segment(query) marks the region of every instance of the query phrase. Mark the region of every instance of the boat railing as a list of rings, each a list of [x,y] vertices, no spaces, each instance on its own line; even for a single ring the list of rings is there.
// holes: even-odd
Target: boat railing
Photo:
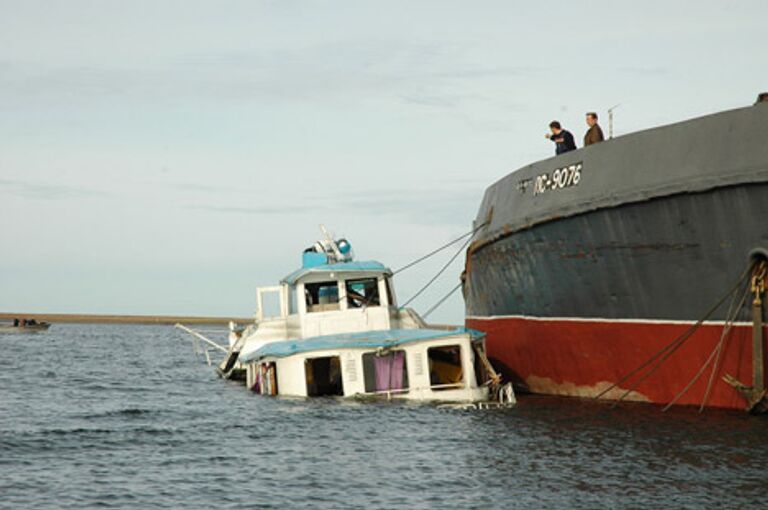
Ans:
[[[427,387],[421,387],[397,389],[372,391],[363,393],[366,395],[385,396],[389,398],[393,395],[405,394],[416,389],[416,391],[425,389],[436,390],[459,389],[463,389],[466,385],[462,382],[457,383],[451,383],[447,384],[431,385]]]
[[[408,388],[404,388],[402,389],[382,390],[364,393],[367,395],[385,395],[390,399],[392,395],[403,394],[407,393],[412,389]]]
[[[178,323],[174,326],[192,336],[192,341],[193,351],[196,356],[201,354],[205,355],[208,366],[212,366],[213,362],[210,357],[209,346],[214,348],[222,352],[226,355],[229,353],[229,349],[225,346],[218,343],[208,338],[200,332],[183,325],[183,324]],[[203,346],[200,342],[204,342],[207,346]]]
[[[430,386],[430,389],[435,390],[458,389],[463,389],[465,386],[464,382],[460,382],[456,383],[452,383],[433,385]]]

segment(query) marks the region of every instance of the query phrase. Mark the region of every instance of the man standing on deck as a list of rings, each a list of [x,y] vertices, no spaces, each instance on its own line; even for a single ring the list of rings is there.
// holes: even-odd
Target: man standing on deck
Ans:
[[[586,122],[589,128],[584,137],[584,147],[603,141],[604,139],[603,133],[597,122],[598,118],[597,113],[593,112],[586,113]]]
[[[545,135],[545,137],[556,143],[556,155],[577,149],[573,135],[569,131],[562,129],[561,124],[557,121],[552,121],[549,125],[551,132]]]

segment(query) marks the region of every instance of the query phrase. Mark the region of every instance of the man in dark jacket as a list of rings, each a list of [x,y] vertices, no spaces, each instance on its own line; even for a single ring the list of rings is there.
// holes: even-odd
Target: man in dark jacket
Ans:
[[[598,118],[597,113],[593,112],[586,113],[586,121],[589,128],[584,137],[584,147],[603,141],[604,140],[604,136],[602,131],[600,127],[597,122]]]
[[[556,153],[557,155],[577,149],[573,135],[569,131],[562,129],[561,124],[557,121],[552,121],[549,125],[551,132],[545,135],[545,137],[556,143]]]

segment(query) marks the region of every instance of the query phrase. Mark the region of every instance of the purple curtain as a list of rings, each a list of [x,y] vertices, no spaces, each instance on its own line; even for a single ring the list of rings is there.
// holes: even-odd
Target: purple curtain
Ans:
[[[390,356],[374,356],[376,386],[376,391],[386,391],[390,389],[389,386],[391,367]]]
[[[403,381],[405,358],[405,351],[397,351],[391,354],[392,360],[390,385],[390,389],[395,390],[399,390],[403,389]]]
[[[405,358],[404,351],[397,351],[385,356],[374,357],[376,381],[376,391],[400,390],[403,389],[403,377]]]

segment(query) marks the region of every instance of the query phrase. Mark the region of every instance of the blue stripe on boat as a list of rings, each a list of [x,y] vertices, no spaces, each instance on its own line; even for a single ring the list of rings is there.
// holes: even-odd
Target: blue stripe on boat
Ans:
[[[453,330],[415,329],[399,329],[339,334],[273,342],[266,345],[255,351],[240,357],[240,362],[249,362],[265,357],[284,357],[296,354],[314,351],[339,349],[360,348],[389,348],[404,344],[453,336],[463,334],[469,334],[473,339],[482,338],[485,334],[475,330],[460,327]]]

